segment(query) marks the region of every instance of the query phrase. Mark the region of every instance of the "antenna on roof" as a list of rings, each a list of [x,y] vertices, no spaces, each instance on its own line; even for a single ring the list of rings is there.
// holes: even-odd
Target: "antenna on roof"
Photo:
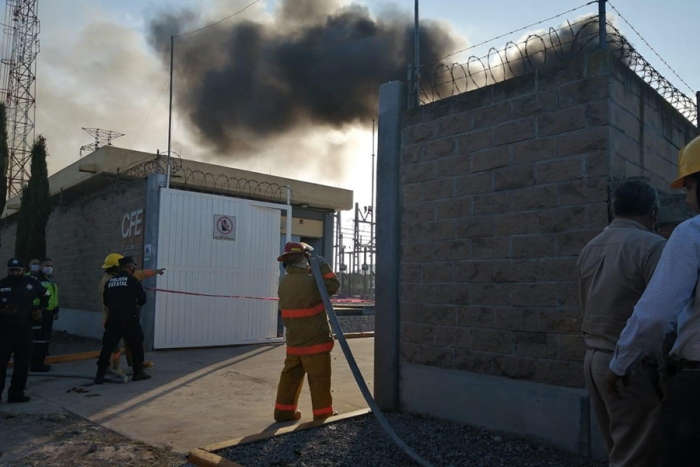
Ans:
[[[124,136],[125,134],[110,130],[95,128],[83,128],[82,129],[96,140],[92,144],[85,145],[80,148],[80,157],[82,157],[86,154],[89,154],[104,146],[112,146],[112,140]]]

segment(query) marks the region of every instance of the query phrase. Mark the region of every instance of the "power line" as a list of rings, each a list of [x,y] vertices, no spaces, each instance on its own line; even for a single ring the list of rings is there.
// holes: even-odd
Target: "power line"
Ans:
[[[587,3],[574,8],[551,17],[523,27],[501,35],[466,48],[452,53],[440,58],[435,61],[440,61],[450,57],[488,43],[502,38],[521,31],[525,30],[543,23],[557,18],[567,14],[578,10],[595,3],[598,3],[598,0],[592,0]]]
[[[181,37],[189,35],[219,24],[243,12],[262,0],[256,0],[251,3],[242,9],[234,13],[215,22],[208,25],[202,27],[198,29],[177,35],[173,37]]]
[[[154,101],[152,106],[142,123],[136,135],[132,140],[131,145],[133,147],[150,116],[168,83],[166,80],[155,100]]]
[[[649,43],[620,12],[609,0],[608,3],[611,7],[618,15],[639,37],[654,54],[659,58],[678,79],[692,92],[690,93],[695,93],[695,90],[686,82],[682,79],[679,75],[661,56]]]

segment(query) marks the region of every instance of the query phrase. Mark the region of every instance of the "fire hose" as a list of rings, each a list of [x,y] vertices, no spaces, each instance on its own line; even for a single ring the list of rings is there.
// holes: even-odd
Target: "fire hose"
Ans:
[[[342,331],[340,324],[336,315],[329,295],[326,290],[317,256],[312,256],[310,259],[311,268],[334,332],[361,392],[377,421],[394,443],[417,463],[424,467],[432,467],[431,464],[422,458],[414,451],[400,438],[389,424],[388,421],[379,408],[370,391],[356,362]]]

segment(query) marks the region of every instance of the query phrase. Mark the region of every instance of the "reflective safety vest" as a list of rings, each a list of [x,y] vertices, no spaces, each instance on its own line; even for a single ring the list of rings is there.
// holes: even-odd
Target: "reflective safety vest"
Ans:
[[[48,300],[48,304],[46,308],[47,311],[52,311],[59,308],[59,295],[58,286],[53,276],[48,276],[42,273],[36,276],[30,276],[38,281],[50,292],[50,296]],[[33,305],[38,307],[40,304],[40,300],[35,298]]]

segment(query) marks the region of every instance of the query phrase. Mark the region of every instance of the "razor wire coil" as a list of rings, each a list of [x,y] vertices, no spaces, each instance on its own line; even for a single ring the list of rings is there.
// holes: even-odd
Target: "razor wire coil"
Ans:
[[[530,33],[523,41],[518,42],[508,41],[503,48],[491,47],[485,56],[472,55],[463,62],[449,64],[443,61],[436,65],[432,73],[427,73],[425,67],[421,67],[421,72],[414,81],[412,89],[418,89],[422,105],[505,81],[512,78],[522,76],[583,55],[599,48],[599,17],[590,15],[572,23],[567,21],[566,26],[556,29],[551,27],[545,32]],[[698,112],[695,100],[683,93],[651,65],[620,32],[615,25],[608,21],[606,31],[608,48],[613,55],[620,60],[691,122],[696,123]]]

